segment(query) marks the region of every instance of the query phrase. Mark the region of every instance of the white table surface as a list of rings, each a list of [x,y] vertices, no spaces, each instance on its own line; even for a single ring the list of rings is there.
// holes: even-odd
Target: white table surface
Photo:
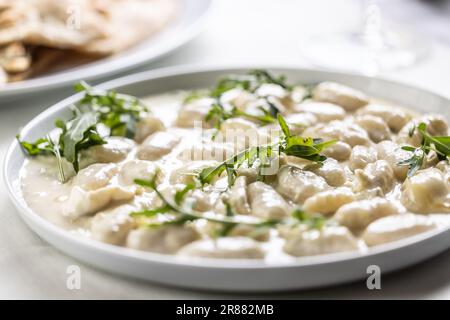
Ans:
[[[3,181],[0,185],[0,298],[17,298],[72,299],[87,298],[108,299],[125,298],[166,299],[265,298],[401,298],[450,299],[450,250],[422,264],[382,277],[382,289],[377,291],[368,290],[364,281],[331,288],[288,293],[242,294],[216,293],[185,290],[119,277],[85,265],[59,252],[36,236],[20,219],[16,210],[8,199]],[[178,51],[154,64],[143,69],[190,63],[222,64],[227,63],[277,63],[308,66],[308,62],[301,58],[300,50],[303,36],[310,31],[325,32],[356,23],[358,5],[350,1],[310,1],[290,0],[276,1],[254,0],[224,0],[218,2],[207,27],[199,37]],[[425,60],[410,68],[381,74],[381,76],[416,85],[450,97],[450,48],[434,42],[431,55]],[[2,158],[9,144],[21,126],[43,110],[68,94],[71,90],[60,90],[44,97],[37,96],[27,101],[0,103],[0,147]],[[81,267],[81,290],[68,290],[66,286],[66,267],[75,264]]]

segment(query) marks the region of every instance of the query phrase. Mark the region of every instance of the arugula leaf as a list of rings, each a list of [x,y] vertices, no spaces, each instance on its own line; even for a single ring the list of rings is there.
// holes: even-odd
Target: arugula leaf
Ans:
[[[236,224],[225,222],[223,223],[222,223],[219,229],[214,232],[215,237],[224,237],[230,234],[230,233],[236,226]],[[229,217],[235,216],[236,214],[233,210],[231,206],[227,201],[223,201],[226,211],[226,216]]]
[[[80,102],[80,107],[84,112],[89,111],[93,111],[97,113],[99,117],[99,122],[103,124],[110,129],[110,136],[123,136],[129,138],[135,137],[137,123],[143,116],[149,112],[148,107],[143,104],[138,98],[116,93],[114,90],[104,91],[93,88],[84,82],[80,82],[74,87],[77,92],[85,91],[85,95]]]
[[[427,127],[425,123],[421,123],[416,126],[413,126],[409,131],[410,138],[414,133],[417,130],[422,137],[421,145],[417,148],[409,146],[403,146],[402,149],[408,151],[412,153],[411,157],[407,159],[398,162],[397,165],[409,167],[407,175],[409,177],[413,176],[422,166],[424,162],[426,157],[430,151],[434,151],[437,155],[440,160],[448,159],[450,156],[450,136],[434,136],[430,135],[427,131]]]
[[[289,127],[286,122],[284,118],[280,115],[278,115],[278,122],[281,129],[284,135],[285,139],[289,140],[291,136]]]
[[[22,150],[26,155],[34,157],[40,155],[52,155],[56,157],[57,161],[60,178],[60,181],[64,182],[66,180],[63,166],[61,152],[59,143],[54,142],[50,135],[48,135],[44,138],[40,138],[32,143],[20,140],[20,134],[17,134],[16,137],[20,145]]]
[[[55,127],[61,130],[56,142],[48,135],[33,142],[21,141],[18,134],[17,138],[24,152],[29,156],[44,155],[54,155],[57,159],[60,172],[61,181],[65,183],[65,177],[63,169],[62,158],[64,158],[73,165],[75,172],[79,172],[79,159],[80,151],[98,145],[105,144],[104,136],[100,135],[97,129],[99,124],[109,129],[109,136],[124,136],[129,138],[133,138],[135,134],[138,121],[149,112],[148,108],[140,102],[137,98],[125,95],[121,95],[117,94],[113,91],[101,91],[93,88],[83,82],[75,85],[75,90],[79,92],[84,91],[85,95],[74,109],[74,114],[73,118],[67,121],[59,120],[55,120]]]
[[[212,122],[215,129],[219,130],[223,122],[228,119],[232,117],[232,113],[225,111],[222,105],[218,103],[214,103],[211,107],[206,116],[205,119],[208,122]]]
[[[232,186],[237,176],[237,169],[246,162],[250,168],[257,159],[270,159],[272,152],[272,147],[274,146],[268,145],[264,146],[259,146],[251,147],[240,152],[234,155],[228,159],[222,162],[215,166],[205,168],[201,170],[197,177],[199,181],[202,185],[206,184],[210,184],[225,171],[227,172],[228,182],[228,186]]]
[[[249,72],[250,75],[254,76],[259,84],[268,83],[276,84],[282,87],[282,88],[290,90],[291,86],[286,83],[286,78],[283,74],[277,78],[273,77],[267,70],[257,69],[256,69]]]
[[[64,170],[62,157],[60,148],[59,144],[55,144],[50,135],[47,135],[47,139],[49,143],[49,147],[50,147],[57,160],[57,163],[60,177],[60,181],[65,182],[66,180],[66,178]]]
[[[64,157],[71,163],[72,163],[76,172],[79,172],[79,151],[93,145],[106,143],[96,132],[97,116],[95,113],[89,112],[80,115],[68,123],[68,125],[62,134],[63,150]]]
[[[276,122],[276,118],[272,114],[271,112],[275,113],[275,111],[268,111],[261,107],[260,110],[264,113],[261,115],[255,115],[247,113],[234,107],[228,111],[218,102],[212,105],[205,118],[206,122],[211,122],[216,130],[220,130],[222,123],[226,120],[232,118],[240,117],[259,122],[264,125],[270,124]],[[215,135],[212,139],[214,140]]]
[[[215,166],[205,168],[198,173],[197,178],[202,185],[206,184],[210,184],[226,170],[228,181],[228,187],[232,186],[237,176],[237,169],[245,163],[251,167],[256,160],[260,160],[259,167],[259,173],[265,165],[270,164],[273,154],[274,149],[278,151],[278,154],[283,153],[290,156],[293,156],[320,163],[326,160],[326,156],[321,154],[322,151],[336,142],[335,140],[325,141],[321,139],[291,135],[290,130],[284,118],[278,113],[278,122],[283,134],[283,136],[278,143],[270,145],[251,147],[240,152]]]
[[[230,118],[242,117],[254,121],[259,122],[264,125],[276,122],[276,118],[279,111],[275,104],[270,99],[270,97],[261,97],[263,104],[259,108],[263,115],[256,115],[247,113],[234,107],[230,110],[225,110],[220,100],[224,93],[233,89],[238,88],[254,93],[261,85],[269,83],[278,85],[287,90],[292,90],[292,86],[286,84],[284,76],[275,77],[265,70],[258,69],[249,71],[246,75],[231,75],[219,80],[215,87],[208,92],[202,92],[194,91],[185,98],[185,103],[190,102],[196,99],[209,96],[217,100],[211,107],[205,119],[207,121],[212,121],[214,127],[218,130],[223,122]]]
[[[208,96],[208,92],[204,90],[196,90],[192,91],[185,96],[183,100],[183,103],[186,104],[191,102]]]
[[[133,217],[153,217],[159,214],[165,214],[170,216],[167,220],[147,223],[144,224],[148,227],[158,227],[170,225],[182,225],[187,222],[203,219],[220,225],[219,229],[215,231],[214,235],[218,237],[227,236],[233,229],[239,225],[246,225],[251,226],[258,230],[266,228],[274,227],[278,225],[296,225],[301,224],[313,229],[321,229],[327,224],[327,220],[322,215],[313,213],[308,213],[299,208],[294,209],[290,218],[280,220],[278,219],[260,219],[253,221],[244,221],[236,219],[236,214],[228,202],[224,201],[226,212],[226,216],[208,216],[203,213],[195,211],[190,208],[188,209],[183,206],[183,200],[188,190],[191,190],[192,186],[187,184],[182,190],[178,191],[173,200],[166,198],[158,189],[156,182],[156,175],[150,180],[135,179],[135,183],[142,186],[152,189],[163,203],[161,207],[134,212],[130,214]]]
[[[321,139],[316,139],[309,137],[304,137],[293,135],[291,135],[289,127],[284,119],[281,114],[278,114],[278,122],[284,136],[280,143],[280,147],[281,151],[287,155],[293,156],[316,162],[322,162],[327,159],[325,156],[320,154],[324,149],[336,143],[336,140],[324,141]]]
[[[97,131],[97,115],[91,111],[86,113],[78,113],[72,120],[65,122],[58,120],[56,121],[55,125],[62,130],[57,143],[56,142],[54,148],[59,151],[54,153],[58,160],[59,167],[62,168],[62,156],[74,167],[75,172],[79,172],[79,162],[80,152],[93,146],[107,143]],[[65,178],[63,178],[61,182],[65,182]]]
[[[292,217],[302,224],[307,225],[309,228],[314,229],[319,229],[323,228],[326,223],[326,218],[319,214],[313,214],[305,212],[303,209],[299,208],[295,208],[291,213]]]
[[[276,120],[275,116],[273,116],[271,112],[275,112],[273,111],[268,111],[263,108],[263,107],[258,108],[263,112],[263,115],[255,115],[247,113],[236,108],[233,108],[232,111],[231,116],[228,118],[242,117],[251,120],[259,122],[263,125],[271,124],[272,123],[276,122]]]
[[[188,192],[196,188],[194,184],[187,184],[182,190],[178,190],[175,194],[174,200],[177,205],[181,205],[184,199]]]
[[[422,144],[426,146],[430,146],[430,144],[434,144],[434,151],[441,155],[445,157],[450,156],[450,136],[431,136],[426,130],[426,124],[424,123],[420,123],[417,128],[423,138],[423,140]]]
[[[155,209],[148,209],[137,212],[134,212],[130,213],[130,216],[134,217],[139,216],[149,217],[153,217],[159,214],[162,214],[167,213],[171,211],[171,208],[167,206],[163,206]]]
[[[148,217],[154,216],[160,213],[171,213],[176,217],[170,220],[146,224],[150,227],[157,227],[167,225],[178,225],[183,224],[186,222],[202,219],[212,222],[227,225],[227,228],[231,228],[231,224],[233,226],[241,224],[250,225],[255,227],[276,225],[280,220],[241,221],[238,221],[233,218],[233,215],[228,215],[224,217],[214,217],[205,215],[202,213],[184,207],[182,201],[187,192],[191,187],[187,186],[179,192],[178,200],[181,200],[179,204],[174,200],[169,199],[160,192],[156,184],[156,175],[150,180],[137,179],[133,181],[137,184],[152,189],[163,203],[161,207],[153,209],[130,213],[133,217],[137,217],[141,216]]]
[[[210,95],[211,97],[216,98],[220,98],[224,93],[228,91],[236,88],[240,88],[244,90],[250,90],[251,88],[251,79],[245,76],[230,76],[228,77],[220,80],[217,84],[215,88],[211,90]]]
[[[425,159],[426,153],[421,148],[410,150],[409,148],[403,147],[402,148],[402,149],[413,152],[413,155],[409,158],[398,162],[397,165],[404,166],[409,166],[408,173],[407,171],[407,176],[410,177],[414,175],[422,166]]]
[[[44,155],[48,155],[53,153],[53,149],[48,138],[47,137],[38,139],[34,142],[30,142],[22,141],[20,139],[20,134],[17,134],[16,137],[23,151],[27,154],[31,156]]]

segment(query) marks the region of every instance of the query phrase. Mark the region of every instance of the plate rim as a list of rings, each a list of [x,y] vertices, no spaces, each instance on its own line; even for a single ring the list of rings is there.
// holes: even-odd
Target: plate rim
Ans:
[[[10,177],[8,170],[9,164],[14,153],[21,151],[18,143],[15,138],[8,148],[4,158],[2,172],[9,197],[19,212],[20,216],[34,232],[38,233],[29,223],[27,219],[37,225],[42,229],[64,239],[73,245],[82,246],[84,250],[101,250],[108,254],[136,260],[147,263],[155,263],[197,268],[201,269],[210,268],[227,270],[232,269],[286,269],[346,262],[372,257],[399,250],[403,250],[422,242],[428,241],[439,235],[450,232],[450,226],[428,231],[420,234],[371,248],[366,252],[355,251],[334,253],[316,256],[294,257],[292,261],[275,263],[262,260],[246,259],[228,259],[183,257],[171,255],[135,250],[80,237],[65,230],[53,224],[42,217],[27,206],[22,196],[16,194],[17,186],[14,185],[19,177]],[[191,64],[155,69],[132,74],[108,81],[96,86],[101,89],[108,89],[131,85],[147,81],[156,81],[160,78],[202,73],[215,72],[227,73],[238,70],[243,71],[255,68],[261,68],[261,65],[239,64],[213,66],[202,64]],[[50,117],[55,113],[66,108],[79,99],[84,93],[76,93],[54,104],[35,117],[24,126],[20,131],[26,133],[42,121]],[[353,73],[283,65],[264,65],[264,69],[287,70],[298,72],[327,73],[341,76],[354,77],[365,79],[375,79],[372,77]],[[376,76],[376,80],[406,87],[436,96],[450,103],[450,99],[444,97],[429,90]]]
[[[190,21],[175,38],[169,39],[164,33],[168,31],[164,29],[165,27],[146,40],[151,41],[153,37],[161,36],[166,37],[161,46],[152,48],[152,55],[143,54],[138,51],[133,52],[128,55],[120,56],[114,59],[110,56],[105,57],[84,66],[80,65],[54,74],[44,75],[40,77],[9,84],[5,86],[0,87],[0,99],[13,99],[22,94],[26,96],[41,91],[45,91],[57,89],[65,87],[75,82],[81,78],[88,81],[97,81],[119,73],[128,71],[161,58],[183,46],[196,37],[203,29],[203,28],[217,4],[217,0],[203,0],[205,4],[202,11],[198,11],[198,17],[194,20]],[[190,5],[193,0],[176,0],[182,1],[181,5]],[[136,46],[132,46],[121,53],[131,50]],[[172,23],[177,21],[180,17],[176,17]],[[102,61],[106,59],[112,59],[109,61]],[[102,69],[101,73],[95,71]],[[111,65],[116,66],[111,69]],[[65,79],[60,80],[61,76]],[[41,83],[44,79],[45,83]],[[81,72],[85,73],[80,75]]]

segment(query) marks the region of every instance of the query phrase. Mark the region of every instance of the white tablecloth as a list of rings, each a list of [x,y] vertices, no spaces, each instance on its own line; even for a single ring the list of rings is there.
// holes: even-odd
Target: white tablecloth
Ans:
[[[116,276],[87,266],[59,252],[44,242],[25,226],[6,194],[4,184],[0,183],[0,298],[128,298],[170,299],[243,298],[450,298],[450,251],[419,265],[382,277],[382,290],[369,292],[364,281],[326,289],[278,294],[228,294],[182,290]],[[150,67],[158,67],[189,63],[205,63],[212,64],[233,63],[288,64],[304,66],[309,64],[301,58],[300,50],[303,36],[310,31],[323,32],[351,25],[356,21],[358,7],[350,1],[302,1],[224,0],[218,1],[208,26],[200,36],[180,50]],[[416,85],[450,97],[450,48],[436,43],[432,49],[432,54],[425,60],[410,68],[383,74],[381,76]],[[24,101],[0,104],[0,149],[2,156],[19,128],[43,110],[68,94],[71,90],[60,90],[49,95]],[[82,282],[80,290],[67,290],[66,285],[66,267],[75,264],[81,267]]]

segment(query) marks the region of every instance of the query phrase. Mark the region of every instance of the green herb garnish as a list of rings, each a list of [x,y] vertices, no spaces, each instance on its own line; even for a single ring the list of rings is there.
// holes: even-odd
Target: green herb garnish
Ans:
[[[75,172],[79,172],[79,159],[80,151],[96,145],[106,144],[106,142],[99,134],[96,127],[98,122],[98,119],[96,114],[92,112],[81,113],[68,123],[63,123],[59,122],[62,130],[59,141],[60,150],[62,150],[61,155],[69,162],[73,165]]]
[[[238,88],[254,93],[261,85],[266,84],[274,84],[278,85],[287,90],[291,90],[292,87],[286,83],[286,78],[282,75],[278,77],[274,77],[266,70],[257,69],[249,71],[246,75],[232,75],[222,79],[218,82],[215,88],[211,90],[210,96],[216,98],[220,98],[222,94],[232,89]]]
[[[271,226],[275,225],[280,221],[276,220],[244,221],[238,221],[234,218],[234,214],[230,213],[231,208],[227,208],[227,215],[224,217],[216,217],[208,216],[193,210],[184,204],[184,200],[188,192],[193,189],[193,186],[188,185],[175,193],[174,199],[170,199],[160,192],[156,184],[156,174],[151,180],[136,179],[134,182],[139,185],[150,189],[155,192],[158,197],[163,203],[160,207],[153,209],[145,210],[137,212],[133,212],[129,215],[133,217],[153,217],[159,214],[169,214],[173,215],[173,219],[162,221],[147,223],[147,227],[157,227],[167,225],[181,225],[187,222],[200,219],[204,219],[211,222],[223,224],[227,230],[225,234],[229,232],[232,227],[241,224],[249,225],[257,227],[266,226]]]
[[[240,221],[235,218],[236,214],[225,200],[226,215],[222,217],[212,217],[199,212],[194,211],[191,207],[185,205],[183,202],[188,192],[194,188],[193,185],[187,185],[182,189],[177,191],[173,199],[169,199],[159,191],[156,182],[156,173],[151,180],[136,179],[135,183],[139,185],[150,189],[155,192],[158,197],[163,203],[160,207],[131,213],[130,216],[135,217],[154,217],[159,214],[170,215],[173,217],[165,221],[149,222],[145,222],[145,226],[150,227],[158,227],[170,225],[182,225],[187,222],[203,219],[220,225],[220,227],[213,235],[220,237],[227,236],[237,225],[246,225],[251,226],[258,230],[266,228],[274,227],[278,225],[286,225],[290,226],[305,225],[309,228],[314,229],[322,229],[328,222],[322,215],[313,213],[308,213],[297,207],[288,218],[281,220],[264,220],[260,219],[253,221]]]
[[[76,173],[79,171],[79,160],[81,151],[95,145],[105,144],[106,142],[98,132],[96,127],[98,122],[96,113],[89,112],[87,113],[76,113],[73,119],[67,122],[59,120],[55,121],[55,126],[61,130],[57,138],[52,138],[49,134],[44,138],[39,139],[33,143],[21,141],[18,134],[17,137],[23,151],[30,156],[45,155],[52,155],[56,157],[60,175],[60,180],[65,183],[66,177],[64,172],[62,158],[65,158],[73,167]]]
[[[204,168],[197,176],[197,177],[201,184],[210,184],[226,170],[228,181],[228,186],[232,186],[237,176],[237,171],[245,162],[250,168],[259,159],[259,163],[258,163],[260,170],[270,161],[273,154],[275,145],[268,145],[262,146],[251,147],[240,152],[228,159],[215,166]]]
[[[284,139],[281,140],[280,148],[283,153],[290,156],[293,156],[320,163],[326,160],[326,156],[320,154],[325,149],[336,143],[336,140],[323,141],[323,140],[319,138],[303,137],[295,135],[291,135],[290,130],[286,122],[283,117],[279,113],[278,117],[278,121],[284,136]]]
[[[275,151],[279,155],[280,153],[301,158],[315,162],[321,163],[327,158],[320,153],[326,148],[334,144],[336,140],[324,141],[321,139],[307,138],[299,136],[291,135],[288,125],[282,116],[278,113],[278,122],[282,131],[283,136],[278,143],[270,145],[251,147],[240,152],[228,159],[215,166],[205,168],[196,176],[202,185],[207,183],[210,184],[226,170],[228,181],[228,186],[232,186],[237,176],[237,169],[245,163],[251,168],[258,159],[259,173],[264,166],[270,165],[270,162],[273,158]]]
[[[309,228],[316,229],[321,229],[326,223],[327,222],[325,218],[321,215],[316,213],[312,214],[306,212],[300,208],[295,208],[292,212],[291,214],[293,218],[301,224],[307,225]]]
[[[269,97],[261,97],[262,101],[258,109],[261,111],[262,115],[251,114],[233,107],[228,109],[223,106],[221,102],[221,98],[224,93],[230,90],[238,88],[254,93],[262,84],[276,84],[287,90],[291,90],[293,88],[285,82],[285,76],[275,77],[265,70],[253,70],[244,75],[232,75],[220,80],[214,88],[209,91],[194,91],[185,98],[184,102],[187,103],[199,98],[210,97],[215,99],[216,101],[211,107],[205,119],[207,121],[213,123],[214,128],[219,130],[222,123],[227,119],[239,117],[245,118],[259,123],[265,125],[273,123],[277,121],[278,109]]]
[[[61,154],[62,152],[60,148],[59,143],[54,143],[53,139],[48,134],[45,138],[41,138],[32,143],[20,140],[20,135],[17,133],[16,137],[23,151],[27,154],[31,156],[46,155],[51,155],[55,156],[57,160],[59,173],[61,182],[62,181],[63,183],[66,179],[63,167],[62,158]]]
[[[33,142],[21,141],[18,134],[17,138],[24,152],[29,156],[46,155],[52,155],[57,158],[61,181],[65,183],[66,177],[63,168],[62,158],[66,159],[73,167],[75,172],[79,171],[80,152],[93,146],[105,144],[105,136],[121,136],[133,138],[136,132],[136,127],[137,123],[144,115],[148,113],[148,108],[141,103],[137,98],[117,94],[113,91],[100,91],[93,88],[83,82],[75,86],[75,91],[84,91],[85,95],[74,109],[74,114],[71,120],[64,121],[59,119],[55,121],[55,127],[60,130],[57,135],[53,138],[48,135]],[[108,134],[99,134],[99,125],[109,129]]]
[[[450,158],[450,136],[434,136],[430,135],[427,131],[427,127],[425,123],[420,123],[420,124],[411,128],[408,133],[411,138],[416,130],[419,132],[422,137],[421,145],[419,147],[403,146],[402,149],[407,151],[412,152],[412,156],[409,158],[401,161],[396,164],[400,165],[404,165],[409,167],[407,175],[409,177],[413,176],[422,166],[424,162],[426,157],[430,151],[434,151],[437,155],[440,160],[444,160]]]
[[[129,138],[133,138],[136,133],[136,127],[139,120],[149,112],[148,107],[143,104],[138,98],[121,94],[117,94],[114,90],[104,91],[93,88],[84,82],[80,82],[74,87],[77,92],[85,92],[84,96],[79,103],[79,108],[83,111],[93,111],[98,114],[99,122],[103,124],[110,129],[110,136],[123,136]]]

